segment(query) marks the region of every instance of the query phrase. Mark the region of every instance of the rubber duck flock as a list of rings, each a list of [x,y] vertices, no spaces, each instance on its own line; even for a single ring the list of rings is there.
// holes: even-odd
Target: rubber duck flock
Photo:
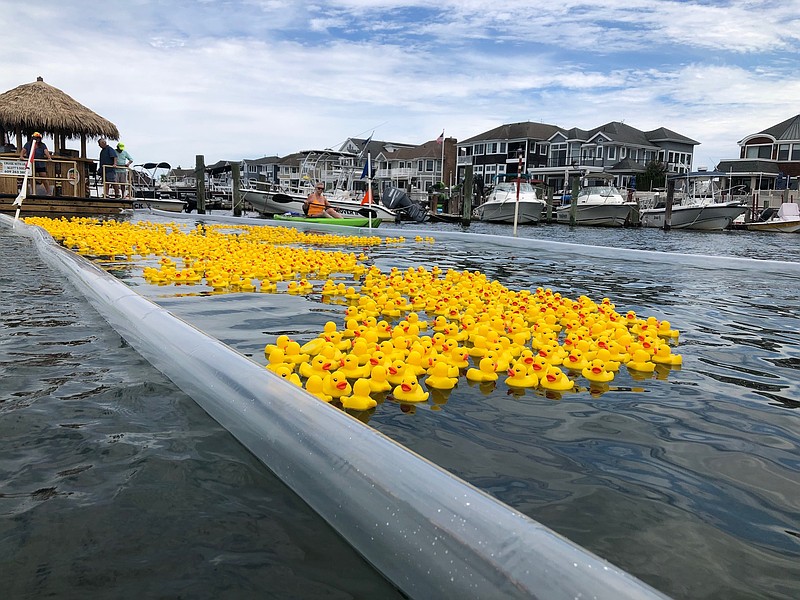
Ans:
[[[632,310],[620,315],[608,297],[596,303],[585,295],[573,300],[547,288],[514,291],[476,271],[443,270],[436,266],[381,271],[378,267],[365,265],[367,255],[319,249],[323,247],[369,247],[381,244],[404,244],[406,239],[308,233],[285,227],[205,224],[188,231],[174,223],[100,221],[87,218],[60,219],[26,218],[27,223],[41,226],[66,247],[92,258],[142,261],[142,278],[155,285],[207,285],[213,293],[252,292],[316,295],[347,304],[342,327],[330,320],[316,337],[302,344],[283,334],[265,346],[266,368],[325,402],[336,402],[351,410],[362,411],[376,407],[378,395],[404,403],[426,402],[430,390],[453,390],[463,376],[468,382],[494,385],[502,381],[509,389],[536,388],[553,393],[574,390],[580,376],[592,387],[610,383],[623,364],[635,379],[652,377],[654,372],[680,366],[683,358],[671,351],[680,334],[665,320],[638,317]],[[334,281],[344,275],[361,287]],[[434,239],[417,237],[414,242],[432,243]]]

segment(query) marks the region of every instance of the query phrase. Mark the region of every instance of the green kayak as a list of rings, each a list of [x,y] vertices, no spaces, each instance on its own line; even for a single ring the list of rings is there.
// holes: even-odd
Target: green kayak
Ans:
[[[355,227],[370,227],[370,217],[353,217],[347,216],[342,218],[324,217],[311,217],[291,215],[273,215],[273,219],[277,220],[286,221],[332,225]],[[373,217],[371,227],[375,228],[379,226],[381,222],[381,218]]]

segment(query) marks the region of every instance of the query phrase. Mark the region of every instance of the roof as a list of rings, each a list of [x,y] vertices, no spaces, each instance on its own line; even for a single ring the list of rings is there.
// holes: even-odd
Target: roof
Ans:
[[[800,140],[800,115],[795,116],[758,133],[760,134],[772,136],[775,140]]]
[[[78,137],[82,135],[97,137],[106,137],[116,140],[120,137],[117,127],[112,123],[78,102],[62,91],[45,83],[39,76],[35,82],[18,86],[0,95],[0,130],[29,132],[38,131],[47,134],[60,134],[69,137]]]
[[[622,173],[645,172],[646,168],[644,165],[626,158],[621,160],[612,166],[606,169],[606,171],[611,173],[616,172]]]
[[[522,122],[509,124],[505,124],[460,142],[460,144],[464,144],[488,140],[503,140],[524,139],[545,140],[551,137],[555,133],[563,130],[557,126],[548,124],[528,122]]]
[[[692,139],[677,133],[664,127],[659,128],[651,131],[645,132],[645,136],[652,142],[675,142],[694,145],[699,145],[700,143]]]
[[[369,154],[372,156],[378,156],[380,153],[385,152],[388,147],[394,147],[399,149],[415,147],[413,146],[415,145],[396,142],[390,142],[379,140],[374,140],[370,138],[350,138],[342,147],[346,146],[348,142],[352,143],[359,149],[358,154],[362,156]]]
[[[389,155],[390,160],[407,160],[425,158],[437,158],[441,157],[442,149],[442,144],[437,143],[434,139],[418,146],[402,148]]]
[[[644,132],[631,126],[621,122],[610,122],[588,131],[588,135],[585,139],[589,139],[598,133],[602,133],[614,142],[622,144],[638,146],[638,147],[647,146],[654,146],[653,142],[649,139]]]
[[[769,174],[776,175],[780,173],[780,168],[776,162],[767,160],[749,159],[732,159],[722,161],[717,165],[716,170],[727,174]]]

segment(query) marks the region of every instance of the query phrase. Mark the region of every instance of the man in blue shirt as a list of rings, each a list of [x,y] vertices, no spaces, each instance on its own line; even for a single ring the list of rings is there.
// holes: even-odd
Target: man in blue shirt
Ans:
[[[104,138],[99,138],[98,143],[101,149],[99,160],[100,175],[104,183],[104,196],[109,196],[109,184],[116,183],[116,172],[117,154],[115,150],[109,146]],[[118,187],[114,185],[116,193],[118,191]]]

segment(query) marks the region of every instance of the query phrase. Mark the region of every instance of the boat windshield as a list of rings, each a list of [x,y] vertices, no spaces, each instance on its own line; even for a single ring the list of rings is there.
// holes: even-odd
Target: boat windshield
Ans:
[[[517,187],[517,182],[502,182],[498,183],[495,189],[499,192],[511,192],[516,193]],[[530,183],[520,182],[520,189],[519,187],[521,193],[532,193],[535,191],[533,187]]]
[[[602,186],[590,186],[583,188],[579,191],[579,196],[599,196],[604,197],[621,196],[621,193],[618,188],[612,185],[604,185]]]

